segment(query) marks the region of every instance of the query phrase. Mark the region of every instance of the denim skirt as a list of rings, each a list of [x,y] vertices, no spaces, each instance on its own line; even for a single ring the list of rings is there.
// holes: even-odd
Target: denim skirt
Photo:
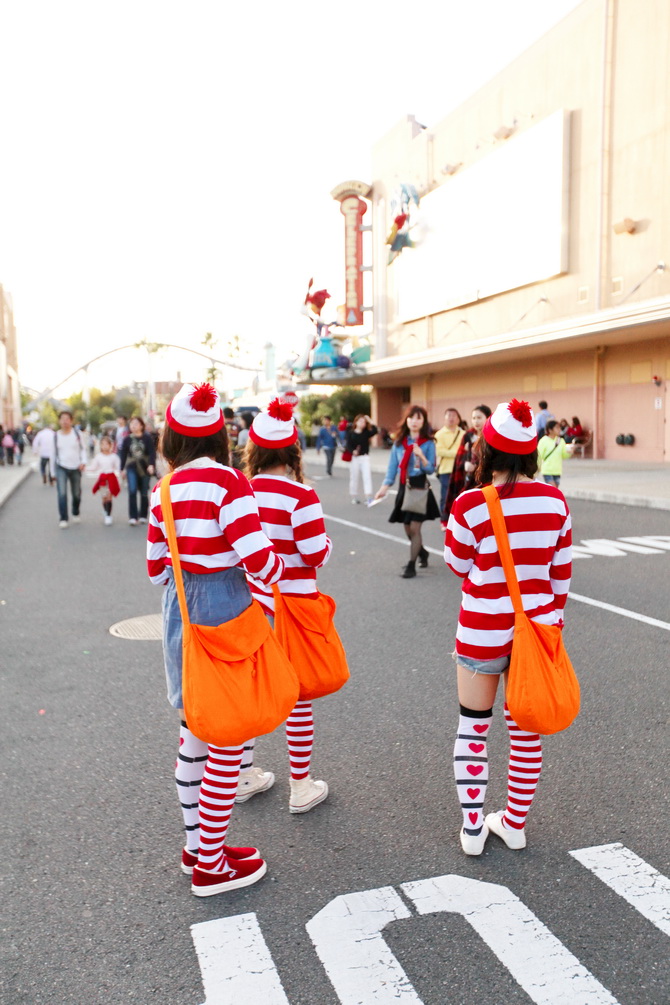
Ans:
[[[253,599],[243,570],[236,567],[209,574],[197,574],[182,570],[187,604],[191,623],[209,626],[216,626],[234,619],[250,606]],[[172,567],[168,567],[169,580],[164,589],[162,600],[163,628],[163,645],[168,701],[174,708],[183,708],[182,683],[182,621]]]

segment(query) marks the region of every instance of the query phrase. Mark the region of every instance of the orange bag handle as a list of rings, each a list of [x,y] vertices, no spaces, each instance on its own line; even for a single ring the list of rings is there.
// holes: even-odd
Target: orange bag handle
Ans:
[[[508,534],[498,492],[493,485],[487,485],[482,490],[488,509],[510,596],[515,614],[522,614],[524,610],[518,579],[509,542]]]
[[[184,628],[190,627],[190,622],[179,555],[176,530],[169,489],[172,473],[162,477],[160,494],[162,513],[165,525],[177,592],[181,616]]]

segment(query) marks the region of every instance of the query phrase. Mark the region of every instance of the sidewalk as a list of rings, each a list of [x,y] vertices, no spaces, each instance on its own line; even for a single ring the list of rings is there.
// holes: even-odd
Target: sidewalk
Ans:
[[[26,459],[22,465],[8,465],[0,466],[0,508],[20,484],[34,472],[32,459]]]
[[[659,464],[583,459],[576,457],[564,461],[561,488],[567,499],[578,499],[643,507],[670,510],[670,464]],[[388,466],[389,450],[373,449],[371,453],[371,467],[375,475],[374,484],[376,490]],[[305,451],[305,462],[312,467],[325,464],[323,455],[317,456],[315,450],[311,448]],[[341,463],[339,451],[334,462],[338,468],[344,469],[346,464]]]

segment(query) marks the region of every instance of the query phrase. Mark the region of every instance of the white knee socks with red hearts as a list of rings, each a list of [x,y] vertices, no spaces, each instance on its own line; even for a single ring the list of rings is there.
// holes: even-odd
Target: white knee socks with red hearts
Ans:
[[[200,787],[208,756],[208,748],[206,743],[198,739],[189,731],[185,722],[181,720],[178,758],[175,767],[175,779],[186,832],[186,847],[191,854],[197,854],[199,843],[199,801]]]
[[[527,814],[532,803],[542,768],[542,749],[540,736],[536,733],[530,733],[520,729],[512,717],[505,702],[504,713],[510,739],[510,746],[508,780],[508,796],[507,805],[502,819],[503,827],[519,831],[524,828]]]
[[[481,711],[471,710],[461,705],[457,737],[454,746],[454,771],[459,799],[463,813],[463,828],[466,834],[475,836],[479,834],[482,828],[484,817],[483,808],[488,778],[488,763],[486,742],[492,720],[492,709]]]

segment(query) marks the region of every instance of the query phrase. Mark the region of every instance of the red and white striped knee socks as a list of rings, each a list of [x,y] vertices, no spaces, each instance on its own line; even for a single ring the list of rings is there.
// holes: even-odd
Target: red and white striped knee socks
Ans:
[[[181,720],[180,727],[179,752],[175,768],[175,777],[186,835],[186,848],[191,854],[196,855],[199,847],[199,802],[200,786],[208,755],[207,744],[197,738],[189,731],[185,722]]]
[[[198,868],[219,872],[228,871],[224,847],[229,822],[234,804],[244,746],[228,747],[217,747],[210,744],[208,748],[208,756],[201,784],[199,803],[199,819],[200,831],[198,861]]]
[[[466,834],[475,836],[481,832],[484,819],[483,807],[489,775],[486,743],[492,720],[492,709],[481,711],[471,710],[461,705],[457,737],[454,746],[454,771],[459,799],[463,813],[463,828]]]
[[[314,729],[312,704],[308,701],[298,701],[286,722],[286,732],[291,772],[291,778],[295,780],[306,778],[309,774],[313,742]]]
[[[527,814],[532,803],[542,768],[542,749],[540,736],[536,733],[530,733],[520,729],[512,717],[506,702],[503,709],[510,738],[510,747],[508,781],[508,800],[502,819],[503,827],[519,830],[524,828]]]

